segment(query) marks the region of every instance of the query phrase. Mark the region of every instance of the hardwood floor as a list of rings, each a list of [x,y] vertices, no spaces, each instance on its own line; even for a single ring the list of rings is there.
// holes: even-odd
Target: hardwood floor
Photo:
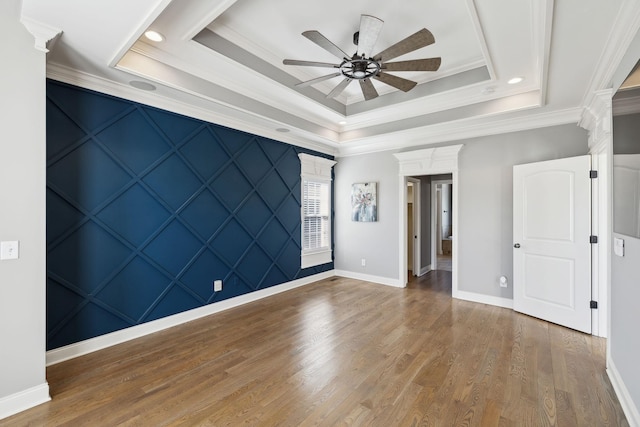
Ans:
[[[405,290],[343,278],[325,280],[47,368],[53,401],[4,420],[0,425],[137,426],[309,425],[422,426],[628,426],[605,372],[604,357],[605,341],[501,308],[451,299],[451,272],[434,271],[411,282]]]
[[[452,255],[450,254],[440,254],[438,255],[437,256],[437,269],[439,270],[452,271]]]

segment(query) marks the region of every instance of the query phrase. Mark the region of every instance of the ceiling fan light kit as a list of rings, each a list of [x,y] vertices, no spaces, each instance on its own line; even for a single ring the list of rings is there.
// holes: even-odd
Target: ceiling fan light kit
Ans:
[[[437,71],[441,63],[441,57],[393,62],[387,61],[427,46],[433,44],[435,40],[431,32],[424,28],[375,55],[371,54],[383,26],[383,21],[370,15],[361,15],[360,28],[354,35],[353,40],[357,47],[356,54],[349,55],[316,30],[305,31],[301,34],[335,56],[341,59],[340,64],[321,62],[286,59],[282,63],[287,65],[321,67],[338,69],[338,72],[316,78],[296,84],[300,87],[304,87],[340,76],[344,77],[343,81],[327,94],[327,98],[338,97],[353,79],[359,81],[365,100],[373,99],[379,96],[371,80],[372,78],[402,91],[407,92],[418,84],[415,82],[386,72],[389,71],[399,72],[430,71]]]

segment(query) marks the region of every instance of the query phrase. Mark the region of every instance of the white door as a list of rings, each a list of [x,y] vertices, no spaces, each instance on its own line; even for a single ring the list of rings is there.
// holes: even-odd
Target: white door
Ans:
[[[587,333],[591,333],[591,258],[590,235],[591,227],[590,182],[589,176],[590,156],[576,157],[514,166],[513,174],[514,184],[514,222],[513,226],[514,246],[513,252],[514,274],[514,310]]]

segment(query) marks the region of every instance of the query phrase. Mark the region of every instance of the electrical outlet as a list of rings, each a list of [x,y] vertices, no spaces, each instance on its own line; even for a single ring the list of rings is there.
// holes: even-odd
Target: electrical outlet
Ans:
[[[222,280],[215,280],[214,283],[214,292],[217,292],[222,291]]]
[[[0,243],[0,260],[4,260],[19,259],[19,241],[4,241]]]
[[[363,258],[361,260],[361,266],[364,267],[366,266],[366,260],[367,259]]]
[[[499,281],[500,285],[500,287],[507,288],[508,286],[508,280],[506,276],[501,276]]]

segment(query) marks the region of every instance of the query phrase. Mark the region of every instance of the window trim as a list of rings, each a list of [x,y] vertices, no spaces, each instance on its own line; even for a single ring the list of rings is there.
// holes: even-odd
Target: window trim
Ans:
[[[332,167],[338,162],[324,158],[303,153],[298,154],[301,165],[301,206],[300,210],[301,226],[301,268],[307,268],[332,262],[332,245],[333,239],[331,226],[333,222],[331,189],[332,177]],[[329,226],[328,247],[309,249],[305,250],[303,246],[304,238],[304,182],[307,181],[325,183],[329,185],[329,191],[328,196]]]

